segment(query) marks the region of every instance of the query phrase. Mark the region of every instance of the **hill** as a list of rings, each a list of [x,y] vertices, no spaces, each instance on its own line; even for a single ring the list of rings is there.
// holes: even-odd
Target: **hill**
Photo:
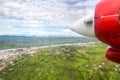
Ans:
[[[95,46],[66,46],[50,48],[41,49],[31,56],[28,56],[19,60],[20,61],[14,62],[14,64],[13,65],[9,65],[7,68],[0,72],[0,79],[3,80],[114,80],[120,80],[120,65],[113,63],[107,60],[104,56],[106,45],[97,45]]]

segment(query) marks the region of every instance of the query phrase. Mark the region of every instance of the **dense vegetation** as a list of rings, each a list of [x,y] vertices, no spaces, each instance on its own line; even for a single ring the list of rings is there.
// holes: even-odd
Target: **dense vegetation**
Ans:
[[[35,54],[31,56],[27,56],[27,57],[20,60],[12,65],[9,65],[7,68],[0,72],[0,80],[120,80],[120,65],[119,65],[107,60],[104,56],[106,45],[98,45],[92,46],[92,45],[90,46],[64,46],[60,47],[48,48],[38,50]]]
[[[33,47],[34,46],[35,47],[40,46],[53,45],[58,44],[73,43],[79,43],[92,42],[96,42],[97,40],[93,38],[85,37],[35,37],[21,36],[0,36],[0,49],[4,49],[17,48],[29,47]]]

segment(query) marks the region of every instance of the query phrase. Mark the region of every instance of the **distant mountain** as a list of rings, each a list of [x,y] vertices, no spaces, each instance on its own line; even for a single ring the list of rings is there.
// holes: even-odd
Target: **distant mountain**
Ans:
[[[49,36],[43,37],[29,36],[14,36],[2,35],[4,36],[0,36],[0,49],[16,48],[28,47],[37,46],[41,46],[50,45],[59,44],[74,43],[83,43],[92,42],[96,42],[98,41],[94,38],[86,37],[64,37],[60,36],[62,37],[56,36]]]

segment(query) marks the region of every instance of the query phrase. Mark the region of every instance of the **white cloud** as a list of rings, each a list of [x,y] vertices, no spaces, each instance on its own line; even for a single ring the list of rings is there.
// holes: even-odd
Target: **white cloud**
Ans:
[[[14,17],[16,18],[20,18],[28,20],[42,20],[58,23],[65,24],[69,24],[78,18],[82,16],[79,15],[84,15],[86,11],[86,9],[79,9],[80,6],[87,8],[89,8],[86,6],[94,6],[97,1],[97,0],[80,1],[80,2],[73,5],[67,4],[66,4],[64,0],[45,0],[47,1],[39,0],[33,0],[35,1],[29,0],[23,0],[26,2],[24,2],[21,0],[16,1],[12,0],[6,1],[8,0],[6,0],[2,6],[3,8],[2,10],[6,16],[10,16],[14,18]],[[91,10],[91,8],[88,9]]]
[[[40,35],[44,34],[49,35],[49,34],[58,35],[62,34],[69,35],[70,35],[71,31],[67,29],[65,30],[64,28],[63,30],[59,32],[55,31],[54,32],[50,32],[47,30],[42,30],[42,28],[46,26],[46,27],[50,25],[50,26],[52,25],[60,28],[64,26],[67,26],[71,24],[76,20],[82,17],[87,14],[91,13],[93,10],[94,5],[96,4],[98,0],[84,0],[86,1],[80,0],[1,0],[0,3],[0,14],[2,17],[0,19],[2,22],[0,24],[0,34],[4,34],[11,29],[12,31],[8,33],[15,34],[21,34]],[[23,27],[20,30],[23,30],[19,32],[15,32],[19,30],[19,28],[15,28],[15,26]],[[27,27],[31,28],[29,29],[22,29],[24,26]],[[10,28],[6,27],[6,28],[2,26],[11,26]],[[14,19],[13,20],[13,21],[10,20]],[[2,23],[3,21],[4,23],[4,24]],[[75,35],[74,32],[73,35]],[[3,19],[4,18],[6,19]],[[9,20],[6,20],[7,19]],[[4,22],[5,21],[7,22]]]

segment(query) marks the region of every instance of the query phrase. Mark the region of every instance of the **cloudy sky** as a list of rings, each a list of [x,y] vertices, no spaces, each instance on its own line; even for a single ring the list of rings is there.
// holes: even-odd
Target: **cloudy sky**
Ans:
[[[100,0],[0,0],[0,35],[23,35],[40,36],[48,36],[55,35],[73,36],[77,36],[79,35],[73,32],[69,29],[70,25],[80,18],[88,14],[92,14],[90,13],[93,12],[95,4]]]

